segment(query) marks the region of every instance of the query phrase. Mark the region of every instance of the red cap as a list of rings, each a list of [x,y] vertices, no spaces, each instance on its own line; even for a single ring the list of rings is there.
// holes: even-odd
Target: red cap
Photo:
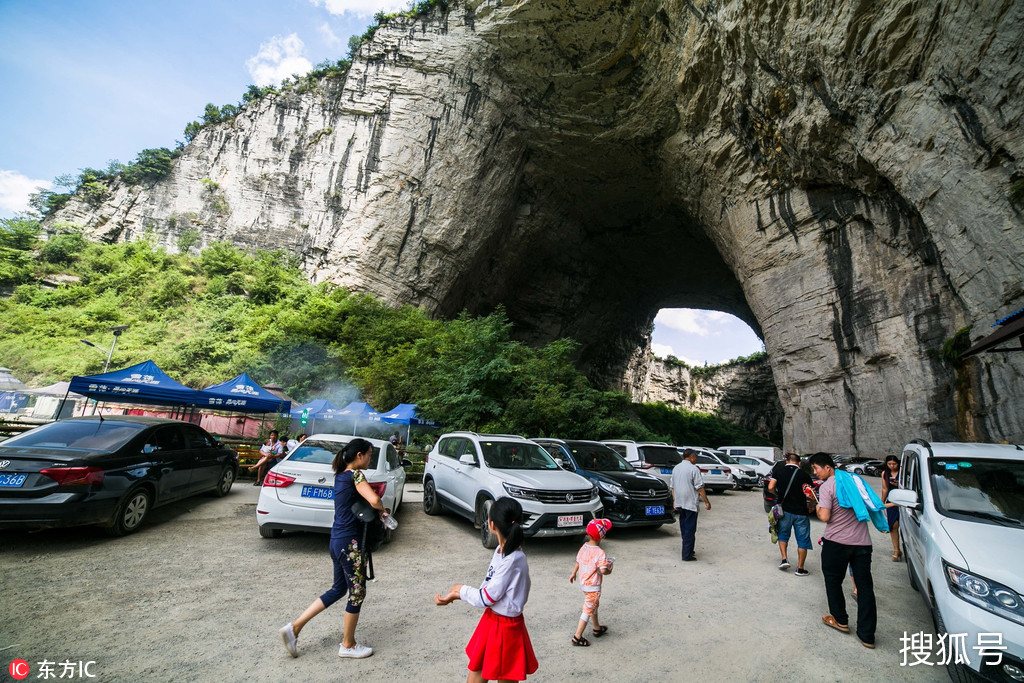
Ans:
[[[601,540],[612,526],[611,520],[601,518],[603,519],[595,519],[590,521],[587,526],[586,533],[592,538],[596,540]]]

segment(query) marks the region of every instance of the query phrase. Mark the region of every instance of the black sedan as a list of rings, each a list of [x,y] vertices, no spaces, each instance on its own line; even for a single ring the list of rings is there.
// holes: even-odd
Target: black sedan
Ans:
[[[209,491],[221,496],[228,494],[239,470],[237,454],[195,425],[170,419],[121,416],[73,418],[44,425],[0,443],[0,528],[44,528],[96,524],[106,527],[111,535],[120,536],[137,530],[153,508],[185,497]]]
[[[614,526],[626,527],[637,526],[660,526],[674,521],[673,502],[669,486],[660,478],[638,471],[612,449],[600,442],[579,440],[567,441],[556,439],[539,438],[533,440],[545,448],[563,468],[585,477],[596,484],[604,507],[604,516],[611,520]]]

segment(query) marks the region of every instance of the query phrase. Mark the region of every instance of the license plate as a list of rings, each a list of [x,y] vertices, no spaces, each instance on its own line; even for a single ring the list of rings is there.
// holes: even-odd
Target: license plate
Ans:
[[[4,473],[6,474],[0,474],[0,487],[8,487],[12,488],[21,487],[27,478],[27,474]]]
[[[722,473],[721,470],[711,470],[711,473],[716,475],[720,475]]]
[[[566,527],[579,527],[583,525],[583,514],[578,515],[562,515],[557,517],[557,527],[561,528]]]
[[[662,474],[672,474],[673,470],[672,468],[662,467],[661,466],[660,470]]]
[[[664,506],[646,506],[646,515],[651,516],[660,516],[665,514],[665,510]]]
[[[333,500],[333,489],[331,488],[303,485],[301,492],[301,497],[328,500]]]

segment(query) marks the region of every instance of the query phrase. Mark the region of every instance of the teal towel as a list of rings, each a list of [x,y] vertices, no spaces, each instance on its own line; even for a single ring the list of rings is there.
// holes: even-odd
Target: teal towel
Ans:
[[[866,521],[870,520],[879,531],[888,532],[889,528],[884,505],[876,493],[859,476],[836,468],[834,475],[836,480],[836,498],[840,507],[852,509],[859,521]]]

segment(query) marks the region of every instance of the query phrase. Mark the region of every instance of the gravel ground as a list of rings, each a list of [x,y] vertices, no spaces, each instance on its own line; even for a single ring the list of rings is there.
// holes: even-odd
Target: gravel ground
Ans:
[[[300,635],[298,660],[287,655],[277,631],[329,586],[332,574],[327,535],[293,534],[267,541],[258,536],[254,512],[258,489],[242,483],[223,499],[199,497],[154,511],[150,523],[135,535],[113,540],[92,529],[0,534],[0,651],[4,664],[17,657],[30,663],[35,681],[38,661],[94,661],[95,681],[325,681],[357,676],[362,682],[417,678],[430,681],[465,680],[465,646],[480,612],[460,602],[439,609],[431,598],[455,582],[480,583],[490,557],[470,523],[451,516],[428,517],[421,511],[421,486],[408,484],[394,542],[374,555],[377,579],[370,583],[357,637],[377,651],[369,660],[340,660],[336,655],[341,634],[343,602],[316,617]],[[920,596],[908,587],[905,564],[891,562],[889,537],[874,532],[874,573],[879,613],[877,650],[866,650],[855,637],[822,626],[820,618],[827,610],[817,551],[809,557],[807,579],[777,570],[778,550],[769,542],[758,490],[712,496],[712,511],[700,513],[695,563],[681,563],[677,526],[648,530],[613,530],[604,545],[617,560],[614,573],[605,579],[600,618],[610,632],[586,649],[569,645],[583,599],[577,585],[568,583],[577,545],[570,539],[537,539],[526,542],[533,586],[525,617],[541,667],[531,681],[610,679],[618,681],[678,680],[692,676],[711,681],[764,680],[949,680],[935,667],[900,667],[903,632],[931,631],[931,620]],[[824,524],[812,522],[812,537],[820,536]]]

